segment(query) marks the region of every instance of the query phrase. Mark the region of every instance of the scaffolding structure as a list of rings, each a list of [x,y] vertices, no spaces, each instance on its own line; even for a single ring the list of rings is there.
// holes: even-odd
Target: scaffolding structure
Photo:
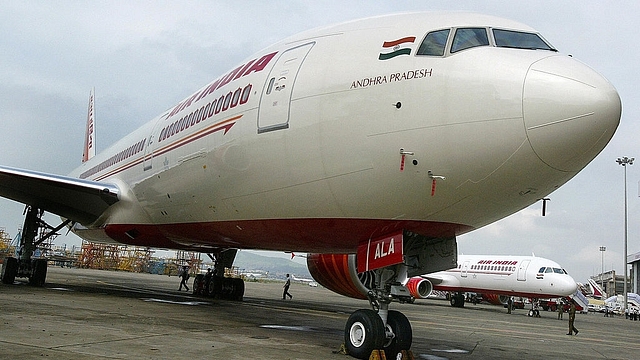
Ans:
[[[83,241],[80,254],[77,262],[77,266],[83,268],[106,270],[117,270],[133,272],[147,272],[152,257],[153,251],[148,248],[140,247],[130,247],[126,245],[119,245],[95,243]]]
[[[0,226],[0,263],[2,263],[5,257],[14,255],[15,248],[12,244],[12,240],[8,233],[6,232],[6,228]]]
[[[171,261],[165,269],[165,275],[177,275],[179,271],[179,267],[185,266],[189,266],[189,271],[191,275],[197,275],[200,271],[201,266],[203,262],[201,258],[202,253],[184,251],[178,250],[180,251],[176,251],[176,258]]]

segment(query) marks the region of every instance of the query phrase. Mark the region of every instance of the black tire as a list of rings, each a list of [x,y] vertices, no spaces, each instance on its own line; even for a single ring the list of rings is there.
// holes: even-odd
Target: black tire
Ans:
[[[31,274],[29,278],[29,285],[40,287],[44,285],[46,280],[47,270],[48,264],[46,259],[36,259],[32,261]]]
[[[390,327],[395,336],[394,338],[384,345],[385,354],[387,359],[397,359],[397,354],[404,350],[409,350],[412,343],[412,328],[410,322],[404,314],[398,311],[389,310],[387,320],[387,326]]]
[[[13,284],[18,271],[18,259],[13,257],[6,257],[4,260],[0,277],[3,284]]]
[[[204,276],[203,274],[199,274],[194,277],[194,279],[192,287],[192,291],[194,295],[201,295],[203,294],[204,282]]]
[[[380,317],[375,311],[368,309],[360,309],[351,314],[346,324],[344,338],[345,344],[348,354],[356,358],[368,360],[372,350],[381,349],[385,341],[385,327]]]
[[[220,277],[214,276],[212,276],[206,286],[205,291],[206,289],[205,295],[209,297],[215,298],[219,298],[221,294],[222,290],[222,281],[225,279]]]
[[[242,301],[243,299],[245,288],[244,280],[240,278],[235,278],[233,279],[234,285],[234,289],[233,300],[238,301]]]
[[[459,294],[452,294],[450,298],[450,303],[452,307],[456,307],[460,308],[464,307],[464,301],[465,303],[464,296],[465,295]]]

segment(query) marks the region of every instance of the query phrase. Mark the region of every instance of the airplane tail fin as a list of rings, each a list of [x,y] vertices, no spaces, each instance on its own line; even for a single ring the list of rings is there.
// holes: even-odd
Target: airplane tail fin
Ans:
[[[600,298],[605,299],[606,295],[601,287],[592,279],[588,279],[588,282],[592,292],[594,298]]]
[[[85,138],[84,144],[82,161],[83,163],[87,161],[92,158],[95,154],[95,114],[94,107],[95,89],[92,89],[90,93],[88,111],[86,127]]]

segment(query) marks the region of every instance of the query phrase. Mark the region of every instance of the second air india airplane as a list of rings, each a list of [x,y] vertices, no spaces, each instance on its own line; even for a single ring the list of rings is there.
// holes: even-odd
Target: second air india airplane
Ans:
[[[558,51],[531,27],[510,20],[477,14],[438,12],[400,14],[362,19],[300,33],[257,52],[94,157],[94,133],[88,130],[83,163],[67,177],[13,168],[0,168],[0,195],[28,205],[19,256],[6,259],[1,281],[12,284],[15,277],[27,277],[35,286],[45,283],[46,262],[30,259],[41,239],[36,236],[43,212],[58,214],[64,219],[56,231],[68,224],[79,237],[92,241],[207,252],[218,261],[210,283],[213,293],[242,299],[244,283],[224,279],[222,268],[232,265],[237,248],[353,255],[358,272],[374,271],[376,282],[369,296],[373,308],[354,311],[345,327],[345,344],[351,356],[368,359],[371,350],[384,348],[389,354],[410,348],[412,340],[411,324],[403,314],[388,309],[410,277],[456,267],[456,237],[514,213],[548,195],[577,174],[608,144],[620,121],[622,103],[614,87],[593,69]],[[329,282],[340,284],[347,261],[328,264],[320,259],[315,265]],[[95,127],[91,116],[87,129]]]
[[[458,263],[456,267],[448,270],[413,277],[406,282],[407,293],[397,293],[399,300],[406,302],[427,298],[434,290],[450,292],[450,304],[455,307],[464,307],[465,292],[473,292],[481,295],[487,300],[493,303],[506,305],[508,298],[514,296],[535,299],[573,297],[577,293],[578,286],[574,279],[559,265],[554,261],[544,258],[532,256],[473,255],[458,255]],[[350,276],[356,281],[348,280],[339,286],[334,283],[326,283],[322,275],[317,273],[316,268],[309,266],[316,281],[333,291],[348,296],[365,299],[370,291],[375,287],[375,272],[358,273],[353,266]],[[355,292],[343,291],[347,288],[346,284],[354,288]],[[586,307],[581,298],[576,301],[583,307]],[[361,296],[352,296],[359,292]]]
[[[455,307],[463,307],[465,300],[464,292],[473,292],[481,295],[490,302],[506,305],[508,298],[514,296],[534,299],[570,297],[576,293],[578,286],[574,279],[558,264],[551,260],[534,256],[458,255],[458,265],[454,268],[447,270],[411,278],[406,285],[412,297],[419,299],[428,297],[433,290],[446,291],[451,293],[450,300],[451,305]]]

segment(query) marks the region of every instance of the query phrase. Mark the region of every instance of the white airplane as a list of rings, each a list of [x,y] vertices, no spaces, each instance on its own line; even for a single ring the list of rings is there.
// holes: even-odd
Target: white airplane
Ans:
[[[531,27],[511,20],[477,14],[436,12],[400,14],[363,19],[303,32],[260,51],[95,156],[85,150],[84,162],[67,177],[5,167],[0,168],[0,196],[27,204],[21,255],[5,261],[1,281],[12,284],[16,277],[27,277],[35,286],[45,283],[46,262],[31,259],[43,211],[61,215],[63,221],[56,231],[67,225],[81,238],[93,241],[206,252],[216,261],[216,271],[206,285],[200,276],[194,290],[206,286],[210,294],[242,299],[245,284],[223,278],[222,268],[231,266],[237,249],[247,249],[357,255],[360,272],[372,270],[380,280],[369,296],[373,308],[355,311],[346,323],[345,342],[350,355],[367,359],[373,349],[385,348],[388,356],[411,347],[412,329],[404,314],[389,309],[389,302],[405,295],[397,292],[410,277],[452,268],[457,260],[456,236],[486,225],[529,206],[557,189],[584,168],[608,144],[620,121],[622,103],[614,87],[601,75],[572,57],[562,54]],[[327,280],[339,286],[351,263],[343,260],[326,269],[322,258],[310,257]],[[95,134],[88,132],[90,146],[95,146]]]
[[[463,307],[465,300],[464,292],[472,292],[483,295],[484,299],[492,303],[506,305],[509,297],[522,297],[534,299],[559,298],[570,297],[576,293],[578,286],[574,279],[557,263],[548,259],[532,256],[465,255],[458,255],[458,266],[452,269],[411,278],[406,285],[413,298],[420,299],[428,297],[433,290],[446,291],[451,293],[450,300],[451,305],[455,307]]]

